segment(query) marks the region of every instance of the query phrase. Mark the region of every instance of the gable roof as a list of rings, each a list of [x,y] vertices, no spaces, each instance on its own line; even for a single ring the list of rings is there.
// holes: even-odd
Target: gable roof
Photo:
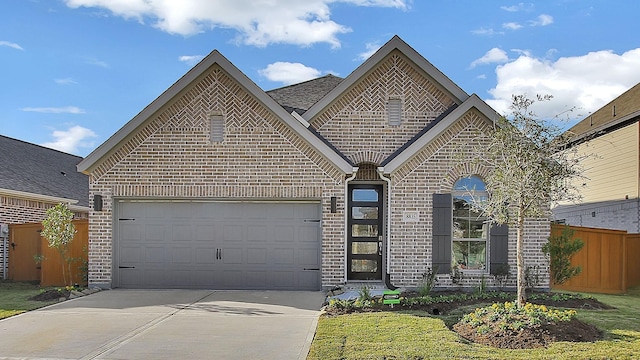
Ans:
[[[634,86],[573,126],[567,132],[572,133],[575,137],[574,141],[579,143],[581,139],[597,136],[623,127],[640,119],[640,82]]]
[[[219,52],[214,50],[151,103],[78,164],[77,170],[88,174],[101,160],[117,150],[119,145],[135,134],[136,130],[141,126],[166,104],[170,102],[211,67],[216,64],[222,68],[229,76],[241,85],[244,89],[289,126],[295,132],[319,153],[324,155],[329,161],[346,174],[353,172],[352,165],[308,129],[308,124],[304,124],[287,111],[271,97],[269,96]]]
[[[460,104],[464,101],[469,98],[469,95],[399,37],[396,35],[384,45],[326,95],[318,101],[302,115],[305,120],[309,121],[317,115],[357,82],[373,69],[393,51],[397,50],[401,52],[419,68],[425,72],[427,76],[431,77],[437,85],[441,86],[444,91],[449,94],[456,103]]]
[[[81,157],[0,135],[0,151],[3,155],[0,165],[0,191],[23,197],[31,197],[31,195],[42,195],[52,198],[46,199],[54,202],[68,199],[70,203],[80,206],[89,207],[89,180],[87,176],[76,171],[76,165],[82,161]]]
[[[382,163],[379,169],[386,174],[391,174],[423,149],[466,113],[473,108],[477,110],[492,122],[500,118],[500,115],[474,93],[468,99],[461,104],[448,110],[441,116],[429,124],[425,128],[406,144]]]
[[[306,111],[314,104],[338,85],[344,79],[330,74],[322,77],[291,85],[267,91],[265,92],[289,112],[295,111],[299,114],[302,114]]]

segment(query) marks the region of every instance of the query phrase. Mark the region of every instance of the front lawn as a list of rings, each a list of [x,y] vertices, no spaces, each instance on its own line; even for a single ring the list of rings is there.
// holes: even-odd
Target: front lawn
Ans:
[[[512,359],[597,359],[601,358],[628,359],[640,358],[640,287],[631,290],[625,295],[612,295],[590,294],[600,301],[616,308],[612,310],[595,310],[577,309],[577,318],[594,325],[604,331],[604,339],[593,343],[557,342],[546,348],[519,350],[503,350],[467,342],[449,329],[445,323],[452,324],[479,305],[452,312],[444,316],[434,316],[422,311],[357,313],[332,317],[322,316],[319,321],[317,330],[308,359]]]
[[[40,287],[32,284],[7,281],[0,281],[0,319],[2,319],[31,310],[55,303],[58,300],[45,302],[41,301],[33,301],[28,299],[41,293]]]

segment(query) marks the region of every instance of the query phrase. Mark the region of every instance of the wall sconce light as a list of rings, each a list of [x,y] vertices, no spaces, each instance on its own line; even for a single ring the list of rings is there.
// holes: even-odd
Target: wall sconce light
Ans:
[[[331,213],[336,213],[337,211],[337,197],[331,197]]]
[[[101,195],[96,194],[93,198],[93,209],[96,211],[102,211],[103,204],[103,200]]]

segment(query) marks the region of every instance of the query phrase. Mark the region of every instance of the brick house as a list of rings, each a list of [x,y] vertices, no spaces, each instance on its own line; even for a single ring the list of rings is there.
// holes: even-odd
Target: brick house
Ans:
[[[89,283],[94,286],[144,288],[281,289],[317,290],[347,283],[411,287],[418,286],[427,270],[438,268],[438,286],[477,286],[483,277],[493,285],[491,274],[508,263],[515,274],[515,232],[502,227],[492,228],[465,209],[465,196],[460,190],[470,181],[482,192],[482,178],[490,169],[469,169],[460,159],[469,144],[483,142],[482,131],[499,116],[476,95],[468,95],[399,37],[394,37],[345,79],[329,75],[314,80],[265,92],[217,51],[211,53],[79,164],[78,170],[90,176],[90,199],[101,203],[90,212]],[[549,220],[533,219],[527,222],[526,261],[533,267],[547,268],[540,248],[549,235]],[[463,169],[477,172],[477,177],[459,179]],[[538,287],[548,288],[548,276],[542,271]],[[451,277],[454,268],[463,279]]]
[[[586,159],[583,164],[585,171],[584,187],[582,191],[582,202],[578,204],[563,204],[554,208],[554,219],[559,220],[571,225],[619,230],[625,230],[630,233],[640,233],[640,82],[568,130],[576,137],[575,144],[581,153],[595,155]]]
[[[88,217],[89,207],[89,185],[88,176],[77,172],[76,166],[82,159],[81,157],[0,135],[0,153],[2,157],[0,164],[0,224],[8,224],[39,223],[46,217],[46,210],[60,203],[66,203],[78,219]],[[0,269],[0,278],[4,278],[4,271],[7,265],[3,263],[5,255],[4,241],[0,241],[0,262],[4,265]]]

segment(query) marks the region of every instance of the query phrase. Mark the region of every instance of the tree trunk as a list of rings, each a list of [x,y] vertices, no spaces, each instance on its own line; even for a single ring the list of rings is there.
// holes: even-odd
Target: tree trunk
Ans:
[[[521,205],[518,210],[518,215],[517,220],[518,224],[517,229],[517,242],[516,246],[517,266],[517,304],[519,307],[523,306],[526,302],[526,283],[525,272],[524,253],[523,248],[524,238],[524,213]]]

